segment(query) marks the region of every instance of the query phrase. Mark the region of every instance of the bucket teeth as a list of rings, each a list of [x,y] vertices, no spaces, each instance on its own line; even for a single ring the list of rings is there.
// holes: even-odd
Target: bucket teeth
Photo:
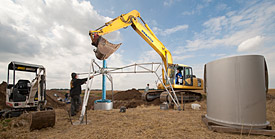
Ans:
[[[106,59],[111,55],[119,48],[122,43],[118,44],[113,44],[109,42],[104,38],[100,36],[97,38],[93,39],[92,45],[93,45],[98,48],[95,50],[94,50],[96,57],[100,60],[104,60]]]

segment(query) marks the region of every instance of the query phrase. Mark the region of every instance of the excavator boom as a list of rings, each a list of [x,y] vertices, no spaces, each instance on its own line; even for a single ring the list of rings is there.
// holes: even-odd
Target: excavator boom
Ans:
[[[132,11],[126,14],[123,14],[112,20],[106,23],[101,27],[94,31],[90,31],[89,34],[93,43],[92,44],[96,46],[99,49],[104,47],[105,49],[103,50],[107,51],[108,48],[117,50],[116,48],[120,46],[120,44],[111,46],[106,43],[100,43],[102,42],[98,39],[102,40],[101,36],[123,28],[127,27],[131,25],[134,30],[155,50],[161,57],[165,65],[166,70],[168,66],[168,65],[173,63],[172,57],[170,52],[159,40],[149,27],[142,19],[139,12],[135,10]],[[101,53],[100,55],[104,56],[105,53],[99,50],[95,53]],[[98,58],[102,60],[103,58],[99,57]],[[110,52],[109,55],[111,55]]]

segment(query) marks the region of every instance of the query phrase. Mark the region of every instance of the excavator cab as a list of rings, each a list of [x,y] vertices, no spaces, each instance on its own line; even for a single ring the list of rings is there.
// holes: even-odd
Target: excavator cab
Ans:
[[[168,75],[169,79],[164,79],[167,81],[165,82],[168,86],[168,80],[170,81],[174,89],[183,89],[181,88],[188,89],[197,89],[202,88],[202,80],[196,77],[193,73],[192,67],[186,65],[180,64],[174,64],[168,66]],[[164,88],[160,83],[158,86],[158,89],[162,89]]]
[[[192,67],[186,65],[180,64],[173,64],[168,66],[167,75],[168,73],[168,78],[169,79],[165,78],[165,86],[169,88],[170,86],[168,82],[169,80],[178,98],[180,101],[183,96],[182,101],[186,102],[199,101],[202,99],[202,95],[199,93],[192,91],[193,90],[202,90],[203,88],[203,80],[199,78],[196,78],[195,74],[194,76],[193,74]],[[168,95],[168,93],[166,92],[162,92],[160,95],[160,101],[163,102],[169,102]],[[161,83],[156,87],[161,90],[163,90],[165,88]],[[148,98],[152,96],[152,93],[150,94],[146,94],[146,101],[148,101]],[[153,95],[156,96],[154,93]],[[153,100],[152,98],[151,101]]]

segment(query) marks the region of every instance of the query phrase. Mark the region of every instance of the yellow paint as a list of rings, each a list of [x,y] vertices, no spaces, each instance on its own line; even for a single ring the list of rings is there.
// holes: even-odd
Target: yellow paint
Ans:
[[[18,70],[25,70],[27,68],[23,67],[17,67]]]

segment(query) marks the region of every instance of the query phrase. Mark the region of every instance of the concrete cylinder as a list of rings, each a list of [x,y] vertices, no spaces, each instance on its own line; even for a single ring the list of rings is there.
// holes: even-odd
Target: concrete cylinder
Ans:
[[[207,94],[207,111],[206,118],[211,121],[215,123],[227,126],[257,128],[262,128],[266,127],[270,123],[266,119],[266,92],[268,89],[267,69],[264,57],[260,55],[246,55],[242,56],[237,56],[225,58],[217,60],[210,62],[205,65],[205,71],[204,75],[205,85],[205,90]]]

